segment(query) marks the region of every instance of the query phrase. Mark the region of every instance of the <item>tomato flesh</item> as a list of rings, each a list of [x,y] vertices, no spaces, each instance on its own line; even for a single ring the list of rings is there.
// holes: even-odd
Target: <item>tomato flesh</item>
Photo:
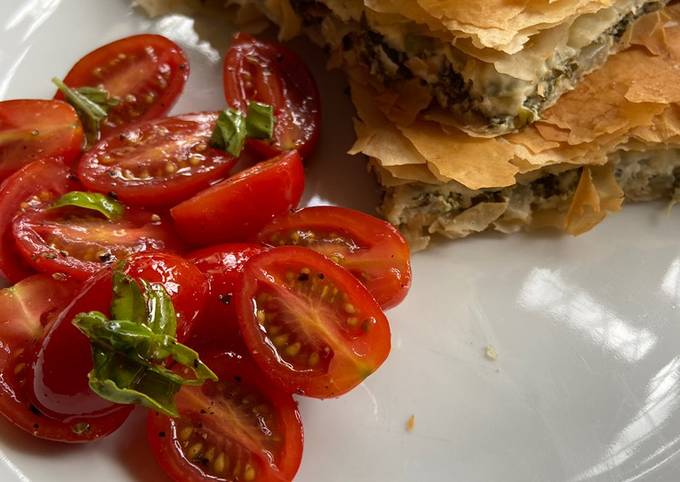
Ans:
[[[58,281],[46,275],[35,275],[21,281],[13,287],[0,290],[0,342],[4,348],[0,352],[0,414],[17,427],[39,438],[64,442],[87,442],[109,434],[121,425],[128,414],[121,412],[96,417],[82,416],[77,414],[64,420],[55,420],[45,416],[33,403],[35,397],[31,385],[32,371],[31,367],[45,331],[55,319],[59,313],[72,299],[78,288],[78,284]]]
[[[80,154],[84,139],[83,129],[75,110],[68,104],[61,101],[39,100],[11,100],[0,102],[0,182],[22,167],[36,160],[47,158],[60,158],[65,164],[71,164]]]
[[[113,193],[126,204],[141,206],[171,206],[206,188],[213,182],[226,176],[237,160],[226,152],[209,147],[209,141],[217,119],[217,113],[200,113],[160,119],[134,125],[122,130],[116,135],[101,141],[83,156],[77,167],[77,174],[84,186],[90,190],[105,193]]]
[[[247,112],[248,101],[258,101],[272,106],[276,119],[273,143],[249,139],[248,147],[267,158],[284,151],[297,149],[304,158],[311,153],[318,140],[320,121],[320,97],[315,81],[303,61],[295,54],[279,44],[261,41],[246,33],[237,33],[224,59],[224,88],[226,100],[230,106],[242,112]]]
[[[244,268],[248,260],[267,249],[264,245],[243,243],[220,245],[199,250],[188,255],[188,259],[208,278],[209,286],[209,297],[201,317],[193,328],[192,333],[192,344],[200,346],[207,345],[214,348],[230,351],[244,352],[238,328],[236,312],[234,306],[235,298],[241,287]]]
[[[62,273],[79,280],[85,280],[100,270],[136,253],[159,251],[173,251],[180,248],[173,230],[168,221],[150,212],[127,208],[121,219],[112,222],[101,215],[85,209],[71,208],[50,209],[46,206],[41,210],[28,212],[20,215],[13,221],[13,234],[18,250],[26,262],[38,271],[48,273]]]
[[[170,478],[178,482],[197,482],[207,480],[227,481],[280,482],[292,480],[300,464],[302,452],[302,427],[296,405],[291,396],[263,382],[261,375],[248,359],[240,359],[226,354],[201,356],[219,377],[219,382],[207,382],[201,387],[183,387],[175,398],[180,415],[177,420],[157,413],[150,413],[148,417],[147,433],[151,448],[158,462]]]
[[[361,212],[345,208],[329,206],[321,206],[307,208],[279,217],[261,231],[257,237],[260,242],[274,246],[289,245],[297,245],[307,247],[324,255],[351,272],[364,284],[383,308],[393,307],[400,303],[408,292],[411,282],[410,254],[407,243],[395,227],[386,222]]]
[[[247,239],[252,237],[276,216],[287,212],[298,205],[304,190],[304,172],[301,159],[295,150],[267,161],[259,163],[202,192],[171,209],[171,215],[184,239],[195,245],[208,245]]]
[[[161,117],[169,111],[182,91],[189,74],[189,64],[181,48],[164,36],[144,34],[128,37],[105,45],[91,52],[77,62],[65,77],[64,82],[68,87],[103,86],[120,104],[111,108],[101,127],[102,138],[121,126],[129,123]],[[64,99],[63,93],[58,92],[54,99]]]
[[[260,254],[249,261],[244,272],[243,287],[236,303],[240,329],[249,350],[260,367],[273,381],[286,390],[317,398],[326,398],[338,396],[352,389],[378,368],[388,356],[390,349],[390,331],[388,322],[380,307],[366,289],[348,272],[323,256],[306,248],[282,247]]]
[[[111,271],[105,269],[89,281],[78,296],[56,321],[43,341],[35,362],[33,385],[38,408],[48,416],[57,420],[63,420],[78,415],[94,416],[119,411],[129,411],[133,407],[114,404],[99,397],[89,388],[87,376],[93,365],[89,339],[72,324],[73,318],[80,312],[97,311],[109,315],[112,296],[112,280]],[[155,253],[131,256],[124,271],[135,279],[143,279],[152,283],[161,283],[171,296],[178,318],[178,336],[190,330],[190,325],[198,315],[207,295],[207,285],[202,274],[186,261],[172,254]]]
[[[69,170],[60,160],[52,159],[42,159],[27,165],[5,180],[0,187],[0,273],[11,282],[16,282],[33,273],[32,268],[23,261],[16,247],[12,233],[12,221],[20,212],[34,210],[56,199],[63,194],[72,190],[77,189],[77,185],[71,178]]]

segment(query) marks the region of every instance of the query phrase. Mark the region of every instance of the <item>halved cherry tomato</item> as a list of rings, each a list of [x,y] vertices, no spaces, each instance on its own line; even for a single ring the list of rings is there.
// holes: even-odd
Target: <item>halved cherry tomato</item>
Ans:
[[[201,317],[193,328],[191,335],[191,341],[192,345],[216,347],[222,350],[231,351],[242,351],[243,343],[240,336],[234,304],[234,299],[240,290],[245,263],[254,256],[267,250],[266,246],[255,244],[237,243],[239,244],[225,244],[202,249],[188,255],[188,259],[207,277],[210,285],[208,301]]]
[[[75,416],[93,417],[120,411],[129,411],[133,407],[114,404],[99,397],[89,388],[87,375],[93,366],[90,342],[71,322],[78,313],[96,310],[108,315],[112,298],[112,279],[110,270],[105,270],[94,276],[86,285],[79,295],[55,322],[43,341],[35,362],[33,384],[37,408],[48,417],[58,420],[66,420]],[[191,323],[198,315],[207,295],[207,283],[204,276],[186,260],[170,254],[155,253],[151,254],[132,255],[124,271],[135,279],[143,279],[152,283],[161,283],[171,296],[177,315],[179,337],[190,330]]]
[[[411,272],[408,245],[397,229],[387,222],[361,212],[345,208],[329,206],[321,206],[302,209],[276,219],[259,233],[257,237],[258,241],[274,246],[287,245],[297,245],[307,247],[325,255],[354,274],[368,289],[384,309],[399,304],[407,294],[411,283]]]
[[[83,129],[75,110],[66,102],[45,100],[12,100],[0,102],[0,182],[22,167],[36,160],[52,157],[59,158],[66,164],[72,163],[80,154],[84,139]]]
[[[11,282],[16,282],[34,272],[23,260],[16,248],[12,232],[12,221],[21,211],[34,209],[56,198],[69,191],[77,189],[77,184],[71,179],[69,170],[60,160],[52,159],[43,159],[27,165],[5,180],[0,187],[0,273]]]
[[[72,299],[78,288],[78,284],[57,281],[46,275],[35,275],[21,281],[13,287],[0,290],[0,342],[3,348],[0,352],[0,413],[13,424],[37,437],[50,440],[66,442],[86,442],[107,435],[117,428],[127,418],[127,413],[119,412],[100,417],[86,417],[75,415],[67,420],[54,420],[43,415],[33,403],[34,396],[31,383],[31,366],[44,333],[60,312]]]
[[[18,250],[28,264],[38,271],[46,273],[61,273],[83,281],[102,269],[135,253],[162,251],[175,251],[181,248],[176,239],[176,235],[170,223],[156,214],[134,208],[126,208],[125,213],[121,219],[110,221],[100,214],[84,209],[66,207],[52,210],[48,204],[41,209],[20,214],[13,222],[13,233]]]
[[[89,53],[76,63],[63,80],[68,87],[103,86],[111,96],[119,100],[119,104],[111,109],[108,116],[102,124],[100,133],[104,137],[116,128],[129,123],[161,117],[169,111],[182,91],[189,74],[189,64],[181,48],[169,39],[159,35],[144,34],[129,37],[107,44]],[[55,99],[64,99],[63,93],[57,92]]]
[[[289,391],[317,398],[336,397],[354,388],[379,367],[389,354],[391,344],[389,324],[380,307],[362,284],[350,273],[320,254],[306,248],[283,247],[276,248],[252,258],[247,264],[244,272],[242,292],[236,299],[240,328],[246,344],[255,361],[273,382]]]
[[[272,106],[276,119],[273,143],[249,139],[247,146],[267,159],[283,151],[297,149],[304,158],[310,154],[318,140],[320,124],[320,97],[315,81],[303,61],[295,54],[279,44],[261,41],[246,33],[237,33],[224,59],[224,89],[227,102],[230,106],[242,112],[247,112],[248,101],[258,101]]]
[[[217,113],[198,113],[154,120],[124,128],[116,135],[101,141],[83,156],[77,167],[78,177],[89,190],[105,193],[114,192],[119,199],[127,204],[142,206],[171,206],[193,195],[209,186],[212,182],[227,176],[237,159],[223,151],[209,147],[209,141],[217,119]]]
[[[275,217],[289,211],[298,205],[304,189],[304,172],[301,159],[295,150],[267,161],[259,163],[202,192],[171,209],[171,213],[180,233],[188,242],[198,245],[208,245],[250,238]]]
[[[216,372],[220,382],[207,382],[201,387],[183,387],[175,398],[180,415],[176,420],[154,412],[148,414],[147,434],[154,456],[167,475],[176,482],[228,481],[277,482],[291,481],[299,468],[302,454],[302,426],[296,405],[291,396],[266,383],[251,361],[223,354],[201,357]]]

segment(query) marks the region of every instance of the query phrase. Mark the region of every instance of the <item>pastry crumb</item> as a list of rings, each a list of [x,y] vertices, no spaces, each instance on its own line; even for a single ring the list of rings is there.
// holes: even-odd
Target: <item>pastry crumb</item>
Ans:
[[[413,431],[415,426],[415,415],[411,415],[408,419],[406,423],[406,429],[409,433]]]
[[[489,345],[487,345],[484,349],[484,354],[488,361],[496,361],[498,357],[498,354],[496,350],[493,346]]]

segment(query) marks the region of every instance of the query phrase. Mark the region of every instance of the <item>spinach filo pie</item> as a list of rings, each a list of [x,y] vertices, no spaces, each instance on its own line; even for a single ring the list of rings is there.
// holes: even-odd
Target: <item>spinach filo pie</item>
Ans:
[[[256,4],[282,27],[282,37],[289,37],[303,31],[330,48],[335,65],[347,68],[358,64],[367,70],[373,83],[381,85],[385,96],[397,96],[411,103],[411,109],[434,121],[455,126],[475,136],[494,136],[512,131],[534,121],[564,93],[570,90],[587,74],[601,67],[609,56],[621,49],[624,34],[640,16],[665,6],[665,0],[284,0],[243,0],[231,3]]]
[[[472,137],[454,127],[434,122],[421,115],[408,124],[401,124],[390,119],[366,73],[357,68],[351,75],[353,101],[359,110],[356,125],[358,139],[352,152],[366,154],[385,191],[381,212],[405,233],[413,248],[425,248],[434,234],[458,238],[489,229],[508,233],[527,228],[553,227],[574,234],[583,233],[602,221],[608,213],[619,210],[624,200],[643,201],[666,198],[672,201],[680,199],[680,5],[675,4],[640,18],[623,40],[628,47],[610,58],[602,68],[590,74],[573,90],[563,95],[556,104],[544,112],[541,120],[516,132],[493,138]]]

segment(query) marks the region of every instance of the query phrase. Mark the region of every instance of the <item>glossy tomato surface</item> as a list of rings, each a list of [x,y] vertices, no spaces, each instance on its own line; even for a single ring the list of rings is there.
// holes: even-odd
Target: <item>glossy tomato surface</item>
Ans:
[[[273,249],[251,259],[246,265],[241,293],[236,299],[241,333],[251,354],[264,373],[279,386],[291,392],[318,398],[336,397],[354,388],[381,365],[389,354],[391,344],[389,324],[380,307],[363,285],[350,273],[325,257],[309,249],[296,247],[283,247]]]
[[[177,226],[179,233],[189,242],[196,245],[208,245],[250,239],[261,229],[275,217],[289,211],[297,206],[304,190],[304,172],[301,158],[295,150],[264,162],[259,163],[202,192],[171,209],[171,215]]]
[[[297,472],[302,456],[302,426],[296,405],[291,396],[276,389],[266,382],[251,361],[226,354],[201,356],[220,378],[218,382],[207,382],[201,387],[183,387],[175,398],[180,415],[176,420],[154,412],[148,414],[147,435],[156,460],[170,478],[177,482],[201,482],[207,480],[235,482],[280,482],[291,481]]]
[[[237,160],[226,152],[209,147],[209,142],[218,115],[214,113],[200,113],[160,119],[133,125],[98,143],[82,157],[77,168],[77,174],[84,186],[93,191],[105,193],[113,193],[126,204],[141,206],[171,206],[206,188],[213,182],[227,176]]]
[[[186,256],[207,278],[210,286],[208,300],[201,316],[192,330],[191,344],[198,346],[209,346],[220,350],[244,352],[238,326],[236,312],[234,307],[235,299],[241,287],[245,265],[250,258],[268,249],[264,245],[248,243],[230,243],[204,248]]]
[[[66,420],[75,416],[100,416],[121,411],[129,411],[133,407],[114,404],[99,397],[89,389],[87,375],[93,366],[90,342],[72,323],[73,318],[80,312],[99,311],[109,316],[112,297],[112,271],[106,270],[93,277],[65,311],[57,319],[43,341],[35,363],[33,384],[37,407],[48,416],[57,420]],[[125,272],[134,278],[162,284],[171,296],[177,313],[178,335],[188,330],[205,302],[207,287],[203,275],[184,259],[168,254],[157,253],[132,256],[126,265]]]
[[[26,212],[38,209],[48,203],[53,201],[63,194],[77,188],[77,183],[72,180],[69,169],[60,160],[52,159],[43,159],[27,165],[5,180],[0,187],[0,272],[2,276],[11,282],[16,282],[34,272],[23,260],[16,247],[12,233],[12,221],[21,212]]]
[[[307,247],[324,255],[351,272],[364,284],[383,308],[389,308],[401,302],[408,292],[411,282],[410,255],[408,245],[397,229],[389,223],[361,212],[345,208],[328,206],[306,208],[277,218],[259,233],[257,239],[261,242],[274,246],[293,245]]]
[[[0,102],[0,182],[22,167],[34,161],[47,158],[59,158],[66,164],[70,164],[80,155],[84,140],[83,129],[75,110],[66,102],[50,100],[11,100]]]
[[[259,40],[246,33],[239,33],[234,36],[232,44],[226,54],[224,61],[224,89],[227,102],[230,106],[242,112],[247,112],[248,101],[258,101],[272,106],[276,119],[273,142],[250,140],[247,146],[265,157],[270,157],[284,151],[297,149],[304,158],[310,154],[318,140],[320,124],[320,98],[316,84],[310,72],[302,60],[295,54],[280,44]]]
[[[79,286],[73,283],[58,281],[47,275],[34,275],[23,280],[14,286],[0,290],[0,342],[3,348],[0,352],[0,413],[13,424],[39,438],[64,442],[87,442],[109,434],[125,420],[127,413],[119,412],[104,416],[92,417],[75,415],[64,420],[55,420],[45,416],[33,403],[34,397],[32,382],[32,365],[45,331],[55,319],[64,307],[70,303]]]
[[[78,61],[64,78],[64,82],[68,87],[103,86],[111,96],[118,100],[119,104],[111,109],[101,128],[101,132],[104,137],[121,126],[134,122],[151,119],[165,115],[170,109],[183,89],[189,73],[189,63],[180,47],[170,40],[160,35],[143,34],[129,37],[107,44],[91,52]],[[63,100],[63,94],[59,91],[54,98]]]
[[[116,220],[109,220],[100,214],[86,209],[67,207],[52,210],[47,204],[41,209],[20,214],[14,221],[12,229],[16,245],[25,262],[39,272],[50,273],[62,273],[74,279],[85,281],[92,275],[105,268],[136,253],[164,251],[177,251],[181,248],[170,222],[151,212],[128,207],[121,218]]]

